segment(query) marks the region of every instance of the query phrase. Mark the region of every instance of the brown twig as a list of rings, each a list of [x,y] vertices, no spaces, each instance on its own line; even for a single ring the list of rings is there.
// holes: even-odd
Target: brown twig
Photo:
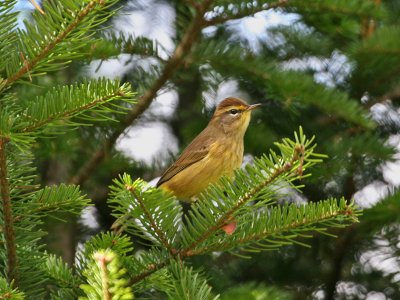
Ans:
[[[363,38],[368,38],[375,32],[377,24],[376,20],[375,20],[372,18],[368,17],[364,17],[362,20],[361,27],[361,34]],[[381,4],[381,0],[374,0],[375,5],[378,6]]]
[[[18,287],[19,281],[19,275],[17,269],[17,263],[16,242],[14,226],[14,221],[13,217],[8,178],[7,169],[6,150],[6,146],[7,140],[1,137],[0,142],[0,192],[2,200],[4,221],[4,229],[5,241],[7,253],[7,270],[8,278],[9,282],[13,281],[15,287]]]
[[[125,119],[113,133],[104,143],[101,149],[96,150],[86,163],[78,170],[77,174],[70,179],[70,183],[77,184],[82,184],[98,166],[105,157],[106,154],[111,150],[118,138],[150,105],[156,96],[158,92],[173,75],[178,68],[182,65],[186,56],[190,51],[197,39],[199,38],[202,28],[204,28],[204,15],[208,8],[212,2],[211,0],[205,0],[202,4],[194,18],[185,33],[182,39],[172,55],[167,61],[161,74],[149,89],[140,97],[138,102],[127,115]]]
[[[45,13],[42,9],[36,2],[35,0],[29,0],[32,4],[41,14],[45,15]]]

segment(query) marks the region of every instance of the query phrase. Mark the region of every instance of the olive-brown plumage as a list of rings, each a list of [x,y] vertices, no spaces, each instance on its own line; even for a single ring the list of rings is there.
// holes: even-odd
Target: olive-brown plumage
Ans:
[[[259,106],[261,104],[249,105],[241,99],[231,97],[223,100],[217,107],[213,116],[207,126],[187,147],[176,161],[167,169],[156,185],[174,193],[176,197],[182,200],[190,201],[211,183],[215,183],[222,175],[232,177],[235,169],[239,168],[242,162],[243,156],[243,138],[249,123],[251,116],[251,110]]]

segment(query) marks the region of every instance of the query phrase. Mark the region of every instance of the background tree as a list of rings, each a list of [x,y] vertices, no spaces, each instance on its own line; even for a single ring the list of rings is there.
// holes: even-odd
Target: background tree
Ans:
[[[176,91],[178,105],[173,117],[162,121],[168,124],[183,147],[203,128],[208,119],[207,114],[199,114],[208,95],[218,96],[215,92],[221,84],[229,80],[236,83],[241,92],[247,94],[247,100],[265,103],[263,110],[257,115],[246,137],[246,152],[256,155],[263,153],[282,137],[291,136],[301,123],[306,133],[317,134],[318,152],[329,154],[329,159],[313,168],[313,177],[301,179],[305,186],[301,199],[308,202],[344,195],[347,200],[356,197],[360,206],[368,207],[359,224],[351,226],[336,239],[321,237],[311,240],[312,250],[290,245],[277,252],[262,252],[245,261],[227,253],[214,257],[197,257],[191,260],[195,270],[200,266],[206,269],[215,292],[220,293],[241,282],[244,286],[229,291],[230,295],[263,294],[291,298],[313,297],[331,299],[335,297],[362,298],[373,295],[396,298],[398,294],[398,193],[394,188],[396,180],[387,176],[387,161],[393,159],[395,151],[393,146],[398,128],[396,105],[398,94],[399,51],[398,6],[397,1],[205,1],[152,1],[146,4],[139,1],[108,2],[101,11],[95,10],[86,25],[78,28],[75,35],[61,29],[59,13],[49,0],[45,17],[39,18],[38,10],[26,33],[13,31],[16,16],[8,13],[13,1],[3,5],[2,47],[2,138],[13,141],[17,159],[21,147],[30,148],[41,176],[35,181],[42,186],[65,182],[81,185],[95,203],[103,226],[107,230],[113,221],[106,200],[111,181],[123,172],[149,180],[161,173],[163,166],[147,166],[129,159],[114,148],[116,142],[131,124],[145,124],[160,117],[150,109],[144,114],[156,97],[167,91]],[[81,80],[86,74],[82,70],[88,62],[98,59],[105,62],[116,57],[127,61],[126,72],[120,71],[123,82],[130,82],[137,92],[138,103],[132,106],[121,102],[116,110],[102,102],[87,108],[81,103],[78,110],[63,108],[55,119],[41,114],[43,105],[69,103],[68,90],[52,90],[55,85],[68,85]],[[168,48],[149,38],[120,36],[115,22],[106,20],[118,6],[125,13],[139,10],[147,20],[154,17],[154,6],[174,12],[172,47]],[[52,232],[44,239],[50,252],[60,254],[72,265],[76,256],[76,222],[69,222],[65,226],[48,219],[45,224]],[[291,20],[287,25],[267,27],[254,41],[238,29],[242,18],[255,15],[268,20],[271,11]],[[107,253],[92,254],[114,240],[113,236],[102,235],[88,244],[84,257],[93,257],[93,262],[81,268],[97,269],[104,273],[114,256]],[[172,264],[167,275],[161,271],[151,276],[168,279],[159,281],[173,286],[174,279],[192,278],[193,269]],[[365,202],[371,197],[359,192],[378,185],[387,197],[378,204]],[[31,107],[35,107],[27,114],[52,125],[44,129],[30,119],[13,124],[16,115]],[[92,91],[104,96],[109,90],[118,91],[118,83],[99,81]],[[379,269],[377,260],[368,260],[380,253],[393,263],[393,268]],[[77,127],[88,118],[117,120],[117,122],[103,122],[91,127]],[[88,201],[75,195],[78,200],[64,209],[78,212]],[[66,10],[62,17],[71,30],[80,24]],[[28,160],[22,158],[21,163],[13,166],[16,178],[32,172],[19,166]],[[122,237],[121,248],[114,250],[122,257],[130,251],[130,243]],[[101,31],[91,32],[93,22],[110,25]],[[92,83],[78,87],[75,99],[83,99],[82,94]],[[78,128],[64,132],[64,123],[56,123],[60,119]],[[51,42],[45,42],[52,30],[59,33]],[[67,1],[73,11],[87,12]],[[68,278],[69,271],[66,267],[59,272]],[[24,132],[30,125],[35,134]],[[39,95],[36,107],[30,103]],[[121,95],[116,93],[112,99],[118,101]],[[53,200],[51,190],[44,190]],[[42,56],[36,48],[46,50]],[[197,287],[195,281],[190,281],[192,288]],[[125,183],[134,184],[126,176]],[[71,193],[75,191],[72,187],[65,187]],[[19,85],[23,81],[34,85]],[[123,108],[128,108],[127,113],[122,115]],[[27,199],[25,191],[20,199]],[[87,2],[88,7],[98,2]],[[31,240],[39,237],[27,235]],[[54,265],[61,263],[54,258]]]

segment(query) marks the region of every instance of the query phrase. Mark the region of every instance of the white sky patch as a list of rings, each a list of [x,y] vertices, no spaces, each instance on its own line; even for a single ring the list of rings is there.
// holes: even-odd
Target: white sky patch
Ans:
[[[168,119],[172,118],[175,112],[178,105],[178,95],[176,91],[174,90],[169,90],[159,94],[155,100],[154,100],[149,108],[146,112],[146,114],[155,115],[160,118]]]
[[[152,103],[143,116],[144,121],[130,127],[126,131],[127,133],[119,138],[117,142],[116,149],[122,152],[127,157],[131,158],[136,161],[141,161],[148,165],[155,163],[163,163],[178,152],[179,148],[177,139],[173,134],[168,126],[163,121],[146,121],[147,118],[151,120],[158,119],[169,119],[173,117],[178,103],[178,96],[176,91],[171,90],[160,94]]]
[[[330,58],[321,58],[312,56],[301,59],[296,58],[288,61],[282,64],[283,70],[288,70],[303,71],[309,69],[313,70],[315,72],[314,76],[314,80],[318,83],[325,84],[326,86],[333,87],[339,83],[343,83],[348,75],[350,74],[352,67],[348,60],[346,56],[337,51],[334,51]]]
[[[370,109],[371,117],[379,124],[383,126],[389,126],[395,128],[399,128],[400,126],[400,109],[397,108],[393,106],[392,101],[388,99],[388,100],[378,103],[374,104]],[[369,98],[366,94],[362,99],[362,101],[364,97],[364,100],[366,104],[369,100]]]
[[[361,299],[366,296],[365,295],[367,291],[365,287],[361,284],[349,281],[341,281],[337,283],[336,288],[337,293],[340,295],[348,297],[355,296],[359,299]]]
[[[117,140],[116,149],[122,152],[127,156],[137,161],[141,161],[151,166],[154,162],[162,162],[168,159],[172,154],[176,154],[178,151],[178,143],[176,138],[167,126],[162,122],[146,122],[145,124],[141,124],[128,128],[127,133]]]
[[[100,224],[98,223],[97,216],[97,212],[98,214],[96,207],[92,206],[87,206],[82,210],[79,221],[81,224],[91,229],[95,230],[100,229]]]
[[[383,198],[387,196],[389,191],[388,188],[387,184],[381,181],[376,180],[366,186],[359,191],[354,194],[354,199],[357,205],[361,207],[362,208],[369,208],[373,206],[377,203]]]
[[[257,13],[253,16],[246,17],[237,21],[231,21],[231,27],[238,32],[241,37],[246,39],[253,50],[253,51],[258,52],[260,48],[260,42],[268,41],[269,38],[268,29],[278,26],[287,26],[292,24],[300,18],[297,14],[286,14],[282,13],[278,10],[269,10]]]
[[[126,54],[122,54],[117,57],[119,58],[114,58],[102,61],[100,60],[94,60],[86,67],[85,72],[88,75],[93,78],[104,78],[102,77],[113,79],[122,77],[122,76],[133,67],[128,63],[131,57],[131,56]]]
[[[386,300],[388,299],[384,293],[372,291],[373,292],[370,292],[366,295],[365,300]]]
[[[281,25],[285,26],[290,25],[299,20],[299,15],[292,13],[283,13],[276,9],[270,9],[272,10],[262,11],[257,13],[252,16],[245,17],[241,19],[227,21],[226,23],[230,29],[237,33],[243,39],[247,40],[254,52],[258,52],[260,45],[260,41],[264,40],[268,40],[268,29]],[[206,36],[211,37],[216,33],[217,27],[215,26],[209,26],[202,31]],[[206,14],[209,19],[223,13],[223,11],[217,11]]]
[[[264,14],[258,13],[251,17],[245,17],[241,23],[241,28],[245,31],[255,35],[259,35],[264,34],[268,24],[268,21],[270,22],[273,20],[269,19],[267,22],[266,16],[265,18]],[[274,17],[277,18],[278,14],[273,14]]]
[[[36,9],[32,3],[28,0],[21,0],[16,2],[16,4],[12,10],[12,11],[16,11],[20,13],[18,14],[17,18],[18,22],[18,27],[21,29],[25,29],[24,20],[27,20],[29,23],[30,14]],[[41,5],[41,0],[36,0],[36,2],[40,7]],[[2,2],[1,0],[0,3]]]
[[[203,97],[205,100],[205,105],[206,109],[213,109],[219,102],[228,97],[235,97],[240,98],[250,103],[250,98],[249,94],[239,89],[238,82],[235,80],[226,80],[221,83],[216,91],[217,92],[211,91],[207,91],[203,93]]]
[[[128,4],[125,10],[129,12],[123,12],[120,17],[115,19],[114,24],[116,31],[125,35],[142,36],[158,41],[162,48],[159,49],[160,55],[164,58],[168,58],[168,54],[164,51],[172,52],[174,48],[173,38],[175,35],[174,23],[175,19],[175,11],[171,6],[166,3],[157,2],[153,0],[149,0],[146,2],[140,3],[136,6]]]
[[[371,249],[364,252],[360,255],[359,260],[359,264],[354,265],[351,272],[363,272],[368,274],[375,271],[380,271],[386,276],[392,276],[392,283],[400,283],[400,260],[396,253],[398,251],[400,244],[399,240],[397,240],[397,245],[393,245],[393,242],[388,241],[384,236],[385,235],[378,234],[371,244]],[[398,228],[394,228],[392,229],[398,230]]]
[[[396,134],[398,135],[394,135],[390,136],[388,140],[388,144],[396,148],[397,152],[394,156],[394,161],[391,161],[384,163],[382,167],[383,177],[385,181],[394,186],[400,186],[400,134]]]
[[[399,272],[400,267],[399,264],[399,258],[391,251],[387,248],[382,247],[378,250],[373,250],[367,251],[361,255],[360,259],[360,263],[363,264],[364,271],[368,273],[377,270],[381,271],[386,275]]]
[[[299,19],[299,15],[292,13],[283,13],[278,10],[273,9],[271,10],[258,12],[254,16],[250,16],[242,19],[242,29],[244,30],[243,35],[248,35],[249,33],[253,35],[260,36],[266,36],[266,30],[274,27],[281,26],[286,26],[291,25]]]

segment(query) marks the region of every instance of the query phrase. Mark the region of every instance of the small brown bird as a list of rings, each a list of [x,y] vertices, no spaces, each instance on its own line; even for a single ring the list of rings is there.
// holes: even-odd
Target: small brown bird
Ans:
[[[237,98],[230,97],[223,100],[217,107],[213,116],[207,126],[187,147],[176,161],[167,169],[158,182],[157,186],[172,192],[178,199],[191,202],[201,192],[210,184],[218,181],[221,176],[233,177],[235,169],[238,169],[242,165],[244,147],[243,144],[243,139],[251,117],[251,111],[262,104],[249,105],[244,101]]]

